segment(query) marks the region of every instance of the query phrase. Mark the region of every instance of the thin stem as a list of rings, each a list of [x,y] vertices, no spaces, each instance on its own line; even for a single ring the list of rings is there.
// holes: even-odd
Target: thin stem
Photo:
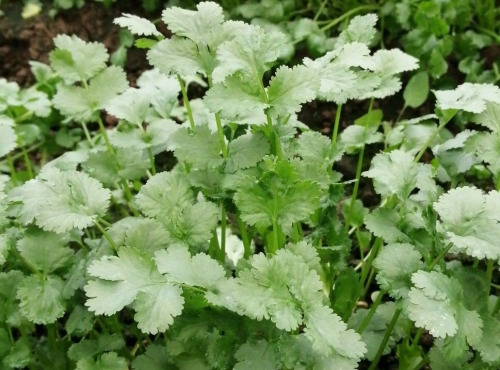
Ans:
[[[35,274],[36,274],[40,275],[41,273],[38,269],[21,255],[15,247],[11,247],[9,250],[9,251],[13,256],[21,261],[29,270]]]
[[[188,116],[190,124],[191,129],[194,133],[195,129],[194,121],[190,104],[187,94],[186,88],[184,82],[180,76],[181,75],[177,75],[177,77],[181,90],[183,98],[184,105],[186,109]]]
[[[321,4],[313,19],[314,22],[316,22],[322,13],[328,0],[324,0]]]
[[[423,332],[423,328],[419,328],[416,333],[412,341],[411,348],[414,348],[419,345],[418,344],[421,336]]]
[[[361,278],[361,282],[364,286],[367,280],[368,276],[368,271],[370,271],[373,261],[377,254],[382,244],[382,239],[377,237],[370,252],[370,256],[363,267],[362,266]]]
[[[86,123],[82,122],[81,125],[84,132],[86,138],[90,146],[93,147],[94,145],[92,140],[88,129]]]
[[[107,131],[100,116],[98,114],[97,118],[97,122],[99,126],[99,128],[105,142],[105,144],[109,153],[114,156],[116,155],[116,153],[110,143],[109,138],[107,134]]]
[[[220,255],[220,261],[224,263],[226,254],[226,247],[225,249],[226,243],[226,228],[227,218],[225,208],[223,202],[221,202],[221,239],[219,247],[221,248],[219,249]]]
[[[222,126],[220,115],[219,113],[215,113],[215,117],[220,144],[221,144],[222,154],[224,158],[227,158],[228,154],[228,150],[226,145],[224,132]],[[213,86],[212,77],[211,75],[208,75],[208,84],[210,89]]]
[[[244,246],[244,257],[247,258],[251,255],[251,242],[248,236],[248,234],[245,226],[239,214],[237,216],[237,221],[238,227],[240,231],[240,235]]]
[[[446,255],[452,247],[454,245],[451,243],[449,243],[441,252],[435,259],[427,269],[429,271],[431,271],[437,263],[439,263]]]
[[[378,6],[374,5],[362,5],[364,6],[359,6],[355,8],[354,8],[333,20],[319,30],[323,32],[335,26],[344,20],[359,12],[363,11],[367,10],[366,11],[378,9]]]
[[[21,146],[21,149],[22,153],[25,163],[27,172],[30,179],[33,179],[34,177],[33,167],[27,151],[26,152],[26,148],[23,146]]]
[[[273,240],[268,249],[268,253],[270,254],[274,254],[279,248],[279,241],[278,228],[278,224],[276,219],[273,219],[272,224],[273,230],[272,228]]]
[[[379,361],[387,344],[398,319],[402,311],[402,308],[397,308],[385,332],[384,336],[375,356],[368,370],[375,370]]]
[[[448,118],[443,120],[438,127],[433,133],[427,140],[422,147],[418,153],[414,160],[415,163],[419,161],[426,150],[435,138],[439,133],[454,116],[454,114],[449,116]]]
[[[118,248],[116,244],[109,234],[100,223],[100,220],[96,220],[95,223],[96,226],[101,232],[108,242],[112,247],[117,254],[118,252]]]
[[[155,175],[157,172],[155,163],[153,154],[151,148],[147,148],[147,151],[151,167],[151,171],[152,175]]]
[[[338,133],[339,129],[341,112],[342,108],[342,104],[338,104],[335,117],[334,126],[332,137],[331,148],[333,150],[336,144],[337,140]]]
[[[383,290],[378,293],[378,294],[370,309],[370,310],[363,320],[359,327],[357,331],[361,334],[366,328],[370,322],[376,311],[379,305],[381,304],[382,300],[386,293],[384,290]]]
[[[17,186],[18,182],[17,173],[14,164],[14,162],[10,154],[7,154],[7,160],[10,172],[11,178],[11,180],[14,186]]]

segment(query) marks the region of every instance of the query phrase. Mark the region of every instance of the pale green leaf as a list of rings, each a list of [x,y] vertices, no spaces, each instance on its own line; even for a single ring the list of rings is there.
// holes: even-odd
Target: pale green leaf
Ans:
[[[375,236],[383,238],[387,242],[410,242],[409,237],[398,228],[400,218],[397,212],[393,209],[385,208],[381,207],[376,209],[371,213],[365,217],[365,224],[368,230],[372,232]]]
[[[423,71],[414,75],[408,82],[404,90],[403,95],[405,105],[414,108],[421,106],[426,100],[429,92],[429,77],[427,72]]]
[[[104,45],[96,42],[86,42],[76,36],[59,35],[54,38],[54,43],[57,49],[50,53],[50,57],[51,65],[58,75],[64,79],[66,83],[73,83],[79,81],[85,81],[93,77],[98,73],[105,68],[109,56]]]
[[[500,104],[500,88],[492,84],[465,83],[452,90],[433,90],[436,97],[436,106],[442,110],[451,109],[462,110],[474,113],[481,113],[486,110],[486,103],[491,102],[496,104]]]
[[[51,275],[45,277],[40,275],[31,275],[23,280],[19,285],[17,292],[17,297],[20,301],[19,306],[22,314],[32,322],[38,324],[49,324],[53,323],[59,318],[63,316],[65,309],[65,303],[62,296],[62,292],[64,284],[61,278]]]
[[[342,131],[340,138],[340,142],[348,154],[352,154],[358,151],[366,145],[384,141],[383,140],[383,134],[378,131],[378,127],[365,127],[357,125],[351,125]]]
[[[348,43],[357,42],[369,45],[376,33],[376,29],[375,26],[377,22],[378,18],[376,14],[366,14],[368,15],[358,16],[354,17],[349,23],[348,27],[340,34],[335,44],[335,48],[339,48]]]
[[[151,36],[161,36],[161,34],[156,28],[154,24],[150,21],[144,18],[139,17],[131,14],[123,13],[122,16],[114,19],[113,23],[128,29],[132,33],[136,35]]]
[[[246,343],[241,346],[235,354],[235,357],[238,361],[234,367],[235,370],[251,370],[255,369],[268,370],[274,370],[280,367],[279,362],[279,354],[275,344],[269,343],[265,340],[261,340],[256,343]]]
[[[269,154],[270,146],[268,139],[261,133],[257,132],[258,133],[248,133],[238,137],[230,142],[228,146],[228,157],[225,164],[225,170],[231,173],[241,169],[244,169],[252,167],[262,160],[265,155]]]
[[[0,158],[5,156],[17,147],[17,136],[13,126],[14,126],[14,121],[10,118],[6,116],[0,116]]]
[[[496,191],[492,191],[486,195],[482,190],[475,188],[466,186],[459,188],[453,189],[440,197],[438,202],[434,203],[434,208],[440,217],[442,226],[447,236],[456,248],[473,257],[481,259],[485,258],[494,259],[500,259],[500,249],[498,246],[498,240],[500,240],[500,217],[498,210],[500,207],[500,192]]]

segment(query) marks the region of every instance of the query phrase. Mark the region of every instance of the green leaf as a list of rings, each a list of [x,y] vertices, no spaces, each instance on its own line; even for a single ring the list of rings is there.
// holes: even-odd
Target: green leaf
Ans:
[[[9,354],[3,358],[3,364],[10,368],[23,368],[29,365],[32,360],[32,352],[29,343],[25,340],[18,340],[13,346],[10,350]]]
[[[242,124],[261,125],[266,122],[266,117],[263,109],[270,107],[262,96],[257,86],[251,84],[247,84],[238,76],[227,77],[223,84],[217,84],[208,91],[204,98],[204,103],[209,110],[214,113],[220,113],[221,117],[230,121]]]
[[[71,335],[85,336],[92,331],[94,324],[94,316],[84,307],[78,304],[73,310],[69,316],[66,322],[64,327],[67,333]]]
[[[0,272],[0,320],[9,324],[17,326],[24,320],[20,316],[18,302],[16,296],[17,289],[24,277],[22,272],[17,270],[13,270],[6,272]]]
[[[263,28],[256,26],[244,26],[241,30],[237,37],[230,41],[224,43],[217,49],[217,58],[219,62],[213,72],[213,79],[215,83],[224,81],[227,77],[238,73],[243,76],[246,81],[250,81],[255,84],[262,80],[264,72],[268,70],[283,52],[287,45],[287,39],[285,35],[280,32],[266,32]]]
[[[423,267],[422,257],[412,244],[387,244],[374,260],[373,264],[378,271],[376,279],[381,288],[388,291],[391,296],[397,299],[406,297],[411,287],[411,275]]]
[[[466,186],[459,188],[453,189],[440,197],[438,202],[434,203],[434,208],[441,218],[441,224],[446,235],[456,248],[473,257],[481,259],[485,258],[494,259],[500,259],[500,251],[498,247],[498,241],[500,237],[500,218],[498,214],[498,209],[500,206],[500,192],[496,191],[492,191],[486,195],[482,190],[475,188]]]
[[[109,57],[104,45],[96,42],[85,42],[76,36],[59,35],[54,38],[54,43],[57,49],[52,52],[49,56],[52,67],[55,71],[66,83],[70,84],[79,81],[85,81],[93,77],[98,73],[105,68],[107,62]]]
[[[429,78],[427,72],[423,71],[414,75],[409,81],[404,90],[403,95],[404,100],[406,105],[412,108],[416,108],[422,105],[426,101],[429,91]]]
[[[165,346],[161,345],[153,344],[148,345],[144,354],[136,357],[132,363],[132,370],[163,370],[168,368],[171,364],[169,357],[167,354]]]
[[[0,116],[0,158],[5,156],[17,147],[17,137],[16,133],[14,129],[14,121],[10,118],[6,116]]]
[[[155,255],[155,261],[160,273],[165,274],[169,282],[188,285],[208,289],[214,289],[219,281],[225,279],[225,270],[218,262],[202,252],[192,257],[187,248],[180,246],[172,246],[167,250],[158,251]]]
[[[412,281],[415,285],[408,294],[409,302],[408,310],[410,319],[415,320],[415,326],[429,330],[430,334],[436,337],[444,338],[451,336],[463,334],[463,341],[467,340],[470,344],[476,342],[476,338],[481,338],[483,323],[477,312],[468,310],[462,305],[463,297],[463,291],[458,281],[439,272],[428,272],[420,271],[412,275]]]
[[[147,57],[151,65],[152,65],[162,72],[168,75],[173,74],[178,74],[182,76],[190,76],[198,73],[205,74],[205,68],[207,67],[200,55],[196,45],[192,41],[173,36],[171,39],[163,40],[155,44],[148,52]]]
[[[121,27],[126,28],[132,33],[136,35],[150,36],[161,36],[161,33],[157,30],[155,26],[152,22],[148,20],[131,14],[123,13],[123,16],[114,19],[113,23],[118,25]]]
[[[279,355],[275,345],[264,340],[261,340],[255,343],[246,343],[241,346],[235,354],[235,357],[238,361],[234,368],[236,370],[250,370],[254,369],[271,370],[279,368]]]
[[[316,92],[319,87],[319,82],[317,76],[313,70],[305,66],[298,66],[292,68],[281,66],[271,80],[267,91],[270,107],[270,113],[277,116],[285,117],[300,111],[302,104],[313,100],[316,96]]]
[[[384,197],[388,197],[395,194],[403,201],[407,199],[412,191],[417,185],[417,176],[421,165],[413,162],[413,156],[409,153],[398,149],[388,153],[379,153],[373,159],[371,165],[370,170],[362,173],[363,176],[372,178],[376,192]]]
[[[207,126],[199,126],[194,133],[190,133],[189,129],[181,128],[174,133],[172,135],[169,141],[170,147],[174,151],[175,155],[179,161],[191,163],[196,169],[205,169],[209,167],[216,167],[223,163],[220,153],[220,142],[216,133],[212,133]]]
[[[228,157],[225,164],[225,170],[230,173],[236,172],[237,170],[249,168],[254,166],[263,159],[263,157],[269,154],[270,148],[268,140],[262,133],[258,132],[256,133],[248,133],[238,137],[230,142],[228,146]]]
[[[368,15],[358,16],[354,17],[349,23],[348,27],[340,34],[336,42],[335,47],[337,49],[343,46],[348,43],[358,42],[366,45],[370,44],[376,33],[376,29],[375,26],[379,17],[375,14],[366,14]]]
[[[473,120],[477,123],[483,126],[488,128],[492,131],[496,133],[500,132],[500,104],[496,104],[492,102],[486,102],[486,109],[481,113],[475,116]]]
[[[37,225],[47,231],[53,231],[57,233],[66,233],[74,228],[81,229],[92,226],[97,218],[105,214],[109,205],[110,191],[106,189],[96,180],[81,172],[73,171],[63,172],[53,167],[45,169],[34,179],[29,181],[11,193],[11,200],[22,202],[20,213],[20,220],[27,225],[34,220]]]
[[[35,267],[46,274],[49,274],[59,269],[66,267],[72,262],[74,251],[67,246],[69,238],[54,233],[36,229],[31,229],[25,234],[23,238],[18,241],[17,248],[22,256]]]
[[[363,146],[383,141],[383,134],[378,131],[378,127],[365,127],[356,125],[352,125],[345,128],[342,132],[340,136],[340,142],[348,154],[352,154],[358,152]]]
[[[170,31],[178,36],[186,37],[197,44],[210,44],[212,33],[217,32],[224,19],[223,10],[221,6],[214,2],[202,2],[197,5],[197,10],[195,11],[174,7],[165,9],[162,14],[162,19],[167,25]]]
[[[265,228],[272,226],[274,220],[286,230],[289,230],[294,222],[306,220],[317,209],[320,193],[318,185],[306,180],[300,180],[291,165],[286,162],[277,162],[275,171],[266,171],[260,179],[250,178],[238,188],[234,198],[236,204],[241,213],[241,217],[247,224]]]
[[[77,362],[76,370],[128,370],[128,365],[126,359],[119,357],[116,352],[103,353],[96,361],[90,358],[83,359]]]
[[[184,304],[184,299],[180,288],[170,283],[158,272],[154,263],[150,256],[128,247],[124,247],[119,250],[118,256],[106,256],[95,262],[89,267],[88,272],[92,278],[84,288],[88,298],[86,303],[90,311],[100,314],[110,315],[122,309],[127,305],[132,304],[136,312],[134,317],[138,324],[139,329],[144,332],[154,334],[165,331],[173,322],[173,318],[181,314]]]
[[[365,217],[365,224],[368,230],[372,232],[375,236],[383,238],[387,242],[410,242],[410,238],[403,232],[399,228],[400,218],[397,212],[393,209],[381,207],[376,209],[371,213]]]
[[[465,83],[452,90],[442,91],[436,90],[432,90],[436,97],[436,107],[442,110],[452,109],[461,110],[473,113],[481,113],[486,110],[486,103],[491,102],[496,104],[500,104],[500,88],[492,84],[485,84]]]
[[[105,69],[99,74],[91,79],[87,89],[81,87],[69,85],[58,85],[57,92],[53,100],[54,106],[64,115],[76,121],[83,122],[87,122],[95,119],[96,111],[105,108],[112,99],[127,89],[128,83],[124,72],[120,67],[112,66]]]
[[[32,322],[36,324],[49,324],[53,323],[63,316],[65,309],[65,303],[62,296],[62,292],[64,285],[63,279],[56,276],[50,275],[46,277],[37,275],[33,275],[25,278],[19,285],[17,292],[17,297],[20,301],[19,306],[22,314]]]

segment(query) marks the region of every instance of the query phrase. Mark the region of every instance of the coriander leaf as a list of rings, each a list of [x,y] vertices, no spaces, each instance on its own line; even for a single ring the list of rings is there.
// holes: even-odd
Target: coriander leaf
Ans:
[[[17,292],[17,297],[20,301],[19,306],[22,314],[32,322],[38,324],[50,324],[55,322],[59,318],[63,316],[65,309],[65,304],[62,295],[64,284],[63,279],[53,275],[46,276],[32,275],[27,277],[19,284]]]
[[[477,115],[473,118],[474,122],[475,122],[483,126],[488,128],[492,131],[496,133],[500,132],[500,104],[496,104],[492,102],[488,101],[486,104],[486,109],[481,113]]]
[[[5,156],[17,147],[17,137],[16,133],[14,129],[14,121],[10,118],[6,116],[0,116],[0,158]]]
[[[327,161],[329,162],[329,157],[331,156],[330,149],[331,142],[328,137],[318,132],[314,131],[307,131],[302,133],[299,137],[297,141],[297,146],[295,150],[296,154],[300,156],[303,159],[309,161],[314,161],[318,162]]]
[[[206,66],[198,51],[196,44],[188,40],[173,36],[171,39],[163,40],[154,45],[147,53],[147,57],[151,65],[155,67],[163,73],[168,75],[173,74],[178,74],[182,76],[187,76],[194,75],[198,73],[205,74]]]
[[[411,77],[407,84],[403,93],[403,97],[405,102],[405,105],[414,108],[421,106],[426,100],[429,92],[429,77],[427,72],[423,71],[418,73]]]
[[[200,2],[197,6],[197,11],[188,10],[177,7],[173,7],[165,9],[162,14],[162,19],[167,25],[170,31],[178,36],[186,37],[197,44],[209,44],[211,34],[217,32],[224,19],[223,10],[221,6],[214,2]]]
[[[78,361],[76,365],[76,370],[128,370],[128,366],[127,361],[123,357],[119,357],[115,352],[102,353],[96,361],[92,358],[85,358]]]
[[[230,142],[228,146],[228,157],[225,164],[225,170],[228,172],[233,173],[238,170],[252,167],[262,160],[265,155],[269,154],[270,148],[268,140],[262,133],[259,132],[255,133],[248,133],[238,137]]]
[[[271,67],[273,62],[277,60],[287,46],[287,38],[282,32],[267,32],[262,28],[257,26],[243,27],[243,31],[235,38],[220,45],[217,51],[217,58],[219,62],[213,72],[213,79],[215,83],[224,81],[227,77],[237,73],[241,74],[246,81],[251,81],[254,83],[261,81],[264,73]]]
[[[256,343],[250,343],[248,342],[242,345],[235,354],[235,357],[238,361],[234,367],[235,370],[250,370],[258,368],[264,370],[273,370],[279,368],[279,354],[275,344],[269,343],[265,340],[261,340]]]
[[[236,204],[241,213],[242,218],[247,224],[267,228],[273,224],[273,220],[279,224],[288,232],[294,222],[306,220],[317,208],[320,194],[319,186],[307,180],[300,180],[290,163],[284,162],[278,162],[275,171],[265,172],[260,179],[250,178],[238,188],[234,198]]]
[[[22,239],[18,240],[17,248],[22,256],[35,267],[46,274],[49,274],[61,268],[66,267],[71,263],[74,254],[73,250],[68,247],[69,238],[54,233],[36,229],[32,229],[27,232]]]
[[[271,114],[284,117],[297,112],[301,109],[302,104],[313,100],[316,96],[316,92],[319,86],[319,81],[314,71],[308,67],[299,65],[292,68],[281,66],[271,80],[267,91],[270,107]]]
[[[409,302],[408,310],[410,319],[412,319],[417,327],[426,328],[433,336],[443,338],[449,336],[453,336],[459,331],[465,331],[465,338],[469,341],[473,340],[475,336],[480,335],[483,325],[482,321],[479,316],[475,311],[468,311],[463,305],[463,294],[462,287],[456,279],[448,277],[442,273],[434,271],[432,272],[418,271],[412,275],[412,281],[415,285],[408,294]]]
[[[123,13],[123,16],[114,19],[113,23],[128,29],[132,33],[136,35],[153,36],[161,36],[161,34],[156,28],[154,24],[148,20],[131,14]]]
[[[349,23],[348,27],[340,34],[335,44],[336,49],[341,47],[348,43],[358,42],[364,44],[369,45],[376,33],[376,29],[375,27],[378,17],[376,14],[366,14],[368,15],[358,16],[354,17]]]
[[[169,141],[170,147],[179,161],[191,163],[196,169],[205,169],[209,167],[217,167],[223,162],[220,153],[220,142],[216,133],[212,133],[207,126],[199,126],[194,133],[190,133],[189,129],[181,128],[172,134]]]
[[[52,67],[66,83],[70,84],[79,81],[85,81],[93,77],[98,73],[105,68],[109,56],[103,44],[95,42],[86,42],[75,36],[59,35],[54,38],[55,49],[49,56]]]
[[[37,90],[35,86],[27,89],[21,90],[19,97],[18,106],[24,106],[27,110],[32,111],[35,116],[42,117],[46,117],[50,115],[51,111],[51,102],[48,97],[46,93]]]
[[[242,124],[256,124],[258,125],[266,123],[266,117],[264,111],[270,105],[265,102],[264,96],[262,97],[258,87],[251,84],[247,84],[238,76],[230,76],[223,83],[217,84],[208,91],[204,98],[204,103],[209,110],[214,113],[220,113],[221,117],[228,120]]]
[[[110,315],[122,309],[131,303],[136,311],[135,319],[138,323],[139,328],[144,332],[154,334],[165,331],[173,322],[173,317],[180,315],[184,304],[184,299],[181,294],[182,290],[178,287],[171,284],[158,272],[153,261],[149,255],[128,247],[124,247],[119,250],[118,256],[106,256],[95,262],[89,267],[88,272],[92,278],[84,288],[88,298],[86,303],[90,311],[100,314]]]
[[[310,244],[304,241],[302,241],[296,244],[291,243],[287,244],[285,248],[289,251],[295,255],[299,257],[308,265],[310,269],[316,271],[320,276],[322,267],[321,266],[320,260],[317,249]]]
[[[394,298],[403,298],[407,296],[411,286],[411,275],[422,267],[421,255],[412,244],[399,244],[395,243],[386,245],[377,256],[373,263],[378,272],[376,279],[381,288],[389,291],[389,294]]]
[[[364,67],[378,73],[379,73],[383,76],[395,75],[404,72],[413,70],[418,68],[418,59],[398,49],[381,49],[374,53],[371,59],[366,61],[369,63]]]
[[[357,125],[352,125],[345,128],[342,132],[340,136],[340,142],[343,146],[348,154],[352,154],[358,151],[366,145],[383,141],[383,134],[377,131],[379,127],[365,127]]]
[[[489,102],[500,104],[500,87],[490,84],[465,83],[452,90],[442,91],[436,90],[432,90],[436,97],[436,106],[442,110],[451,109],[462,110],[474,113],[481,113],[486,110],[486,103]]]
[[[81,172],[73,171],[63,172],[53,167],[45,169],[34,179],[29,181],[11,193],[11,200],[22,202],[20,213],[20,220],[26,224],[35,220],[36,224],[45,230],[60,233],[68,232],[74,228],[81,229],[92,226],[97,218],[104,215],[109,205],[110,193],[109,189],[104,189],[98,181]]]
[[[110,100],[106,105],[105,108],[108,113],[119,119],[125,120],[139,126],[146,120],[150,104],[150,98],[142,89],[130,88],[128,90]]]
[[[481,259],[483,258],[496,259],[500,259],[500,251],[498,247],[498,240],[500,240],[500,218],[498,211],[500,204],[500,194],[497,190],[486,194],[480,189],[465,186],[460,188],[453,189],[440,197],[438,201],[434,204],[434,208],[441,218],[441,224],[447,236],[456,248],[473,257]]]
[[[12,270],[7,272],[0,272],[0,320],[10,325],[17,326],[21,325],[25,320],[21,315],[20,317],[18,302],[16,296],[16,294],[19,284],[23,281],[24,277],[22,272],[17,270]]]
[[[155,255],[155,261],[160,273],[165,274],[169,282],[188,285],[208,289],[212,289],[216,287],[217,283],[225,278],[225,272],[223,267],[215,260],[203,253],[192,256],[186,247],[173,245],[166,250],[158,251]]]
[[[165,346],[157,344],[151,344],[146,347],[146,350],[144,354],[138,356],[133,360],[132,365],[132,370],[162,370],[166,369],[171,366],[171,362],[166,350]]]
[[[152,177],[141,189],[136,198],[137,205],[143,213],[150,217],[156,217],[161,219],[170,217],[177,209],[181,209],[190,204],[194,200],[194,195],[186,178],[179,173],[161,172]]]
[[[409,153],[398,149],[388,153],[380,153],[375,156],[372,161],[371,166],[369,171],[365,171],[362,175],[373,179],[374,186],[377,193],[385,197],[395,194],[404,202],[408,197],[417,184],[417,177],[420,165],[413,162],[413,156]]]
[[[214,203],[203,201],[195,204],[191,204],[178,211],[179,213],[173,215],[173,220],[165,225],[166,226],[172,237],[177,239],[178,243],[186,243],[189,245],[194,246],[207,243],[210,239],[212,235],[212,231],[216,228],[218,221],[218,217],[219,211],[217,207]]]
[[[372,232],[375,236],[383,238],[387,242],[410,242],[410,238],[403,232],[398,227],[400,220],[398,213],[393,209],[385,208],[377,208],[365,217],[365,224],[368,230]]]

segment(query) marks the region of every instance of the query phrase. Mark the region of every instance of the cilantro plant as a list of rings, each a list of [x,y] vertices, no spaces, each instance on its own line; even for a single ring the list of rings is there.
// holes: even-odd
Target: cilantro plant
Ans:
[[[448,91],[435,90],[435,112],[409,120],[386,121],[376,102],[402,91],[401,74],[418,68],[418,60],[398,49],[370,50],[378,19],[374,14],[354,17],[323,56],[306,58],[292,67],[281,63],[291,41],[278,30],[225,19],[222,8],[214,2],[200,2],[194,11],[170,6],[161,16],[173,36],[165,38],[152,22],[127,13],[114,21],[139,37],[135,44],[146,49],[151,67],[131,87],[121,66],[111,65],[104,45],[65,35],[56,36],[49,66],[35,65],[38,85],[25,90],[4,80],[0,101],[0,157],[6,157],[0,178],[0,355],[2,368],[172,369],[327,369],[384,368],[394,356],[400,369],[445,368],[497,369],[500,363],[498,272],[500,230],[499,131],[500,90],[496,85],[467,83]],[[68,150],[45,163],[29,153],[23,134],[25,120],[59,115],[62,119],[58,130],[75,138],[66,142]],[[300,110],[315,99],[333,105],[336,113],[331,138],[311,129],[298,118]],[[405,106],[416,108],[428,100],[428,75],[416,74],[402,92]],[[359,108],[351,125],[342,129],[343,107],[354,101]],[[346,159],[358,164],[351,178],[335,169]],[[376,201],[369,202],[359,189],[372,185]],[[457,130],[466,118],[469,128]]]

